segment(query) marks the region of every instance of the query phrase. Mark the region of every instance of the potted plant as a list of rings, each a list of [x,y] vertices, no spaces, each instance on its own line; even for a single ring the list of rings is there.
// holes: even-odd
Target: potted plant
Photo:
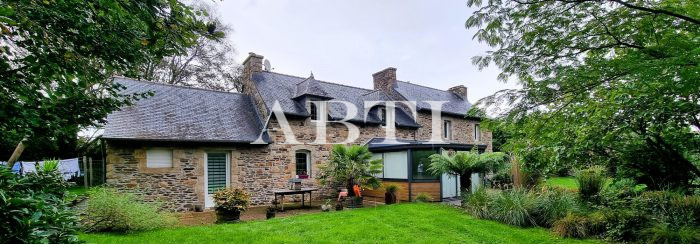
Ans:
[[[346,189],[348,198],[348,207],[362,205],[362,199],[361,195],[357,189],[365,189],[363,188],[374,189],[380,186],[379,179],[375,176],[382,172],[382,159],[374,159],[367,146],[353,145],[335,145],[331,151],[328,163],[320,167],[319,177],[320,183],[331,188],[340,187]]]
[[[384,188],[385,188],[385,204],[388,204],[386,205],[397,203],[397,198],[396,193],[399,189],[399,186],[394,184],[386,184]]]
[[[274,218],[276,215],[276,208],[272,207],[268,207],[266,213],[266,218],[269,219]]]
[[[326,199],[324,204],[321,205],[321,208],[323,212],[326,212],[330,211],[332,207],[331,203],[331,199]]]
[[[337,201],[336,206],[335,204],[335,209],[336,211],[340,211],[344,209],[343,208],[342,201]]]
[[[250,196],[247,192],[242,189],[238,188],[232,188],[228,187],[217,191],[213,194],[213,198],[215,202],[216,206],[215,208],[217,217],[217,222],[237,222],[240,218],[240,214],[246,210],[250,203]]]

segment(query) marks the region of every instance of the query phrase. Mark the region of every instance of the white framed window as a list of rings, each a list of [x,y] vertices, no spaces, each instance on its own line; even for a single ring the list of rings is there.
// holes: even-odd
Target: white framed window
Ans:
[[[159,149],[153,148],[155,149],[148,149],[146,152],[146,168],[172,168],[173,166],[172,154],[172,150],[168,149]]]
[[[443,125],[443,135],[444,139],[451,140],[452,138],[452,132],[451,121],[448,120],[444,120]]]
[[[295,173],[298,177],[299,178],[309,178],[311,174],[311,156],[310,151],[306,150],[297,150],[295,153]]]
[[[478,141],[477,142],[481,140],[481,133],[479,124],[475,124],[474,127],[474,141]]]
[[[381,106],[378,110],[378,117],[380,118],[381,124],[382,127],[386,127],[387,123],[387,119],[386,108],[382,107]]]

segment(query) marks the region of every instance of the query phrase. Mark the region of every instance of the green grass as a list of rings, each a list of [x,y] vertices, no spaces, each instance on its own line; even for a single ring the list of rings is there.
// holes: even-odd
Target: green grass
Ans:
[[[551,177],[545,181],[545,185],[550,186],[556,186],[561,187],[567,189],[572,189],[577,190],[579,187],[575,177]]]
[[[88,188],[81,186],[75,186],[68,189],[68,191],[69,193],[74,194],[79,196],[86,195],[89,189],[90,188]]]
[[[564,243],[592,243],[596,241],[590,240],[562,239],[555,236],[546,229],[540,228],[520,228],[506,225],[491,221],[475,219],[456,208],[438,204],[410,203],[335,212],[300,215],[291,217],[240,223],[190,227],[183,227],[131,234],[81,234],[80,238],[90,243],[261,243],[379,243],[417,243]]]

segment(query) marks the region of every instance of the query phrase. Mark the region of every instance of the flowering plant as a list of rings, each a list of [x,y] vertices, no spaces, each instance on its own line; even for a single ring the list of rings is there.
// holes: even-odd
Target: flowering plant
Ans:
[[[217,191],[213,194],[213,198],[216,204],[216,210],[235,211],[242,212],[246,210],[250,203],[250,196],[245,190],[238,188],[233,188],[229,187]]]

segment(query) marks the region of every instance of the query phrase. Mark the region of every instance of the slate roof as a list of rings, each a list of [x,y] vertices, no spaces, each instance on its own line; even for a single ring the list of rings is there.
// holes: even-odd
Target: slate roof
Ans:
[[[296,85],[296,92],[294,98],[299,98],[303,96],[310,96],[324,98],[331,98],[321,86],[318,81],[317,82],[314,78],[312,74],[310,77],[301,82]]]
[[[429,104],[423,101],[448,101],[442,105],[442,113],[458,116],[465,116],[466,112],[471,108],[472,104],[467,100],[450,91],[446,91],[419,85],[402,81],[397,81],[397,85],[394,89],[406,99],[409,101],[417,101],[417,110],[431,110]]]
[[[127,89],[122,92],[126,94],[151,91],[155,92],[155,96],[137,101],[133,105],[112,113],[107,118],[107,123],[104,130],[103,138],[112,139],[147,140],[206,142],[248,143],[255,141],[263,127],[260,119],[249,96],[238,93],[223,92],[162,84],[145,81],[140,81],[124,78],[115,78],[115,82],[125,85]]]
[[[253,73],[252,78],[269,111],[274,105],[275,101],[279,101],[283,111],[288,115],[305,117],[309,115],[303,105],[294,99],[299,95],[297,91],[298,87],[297,84],[308,82],[308,78],[305,78],[266,71]],[[332,119],[343,119],[347,113],[345,105],[334,101],[345,101],[354,104],[358,109],[358,114],[350,121],[364,123],[364,101],[382,101],[391,100],[384,92],[327,82],[313,79],[316,89],[324,91],[325,95],[330,98],[329,109],[329,113]],[[410,127],[420,127],[412,118],[401,109],[397,107],[396,112],[396,122],[397,126]],[[380,124],[380,121],[375,112],[376,108],[372,108],[369,112],[366,123]]]

